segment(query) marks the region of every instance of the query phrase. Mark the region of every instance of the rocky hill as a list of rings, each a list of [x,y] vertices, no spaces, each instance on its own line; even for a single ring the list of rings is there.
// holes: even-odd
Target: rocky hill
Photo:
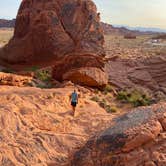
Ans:
[[[15,19],[12,20],[0,19],[0,28],[14,28],[15,24]]]
[[[126,29],[128,28],[120,27],[120,28],[112,26],[112,25],[105,23],[101,22],[101,25],[104,31],[104,34],[109,35],[113,34],[116,35],[114,34],[119,35],[124,35],[131,34],[136,35],[141,33],[138,31],[133,31]]]
[[[87,142],[82,149],[75,153],[74,158],[72,162],[72,166],[102,166],[100,165],[109,166],[117,166],[121,165],[126,166],[156,166],[154,165],[164,166],[166,163],[166,155],[165,157],[166,149],[166,103],[162,103],[151,107],[143,108],[139,108],[127,114],[113,120],[112,124],[109,128],[104,131],[93,137]]]
[[[43,1],[36,1],[26,0],[22,2],[17,15],[14,36],[5,47],[0,50],[0,58],[1,64],[17,70],[23,70],[28,67],[39,66],[39,67],[54,66],[53,75],[54,79],[59,81],[68,80],[85,85],[98,86],[102,86],[107,84],[107,78],[103,70],[104,68],[104,62],[103,60],[105,56],[104,45],[104,35],[100,23],[100,16],[97,12],[96,5],[91,0],[85,1],[73,1],[69,2],[66,0],[62,1],[58,0],[48,1],[47,3]],[[48,14],[48,8],[52,15]],[[83,78],[81,81],[77,75]]]
[[[160,32],[144,31],[134,30],[130,30],[125,27],[116,27],[107,23],[101,22],[101,25],[104,31],[104,34],[109,35],[123,35],[121,36],[130,35],[136,36],[139,35],[152,35],[160,33]]]

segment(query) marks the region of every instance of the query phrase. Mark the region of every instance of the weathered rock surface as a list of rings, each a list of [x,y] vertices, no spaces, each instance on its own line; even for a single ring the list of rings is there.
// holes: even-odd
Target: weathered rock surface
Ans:
[[[154,165],[162,166],[166,166],[166,130],[165,126],[166,118],[166,103],[161,103],[150,107],[139,108],[127,114],[117,118],[113,120],[114,124],[111,127],[94,137],[89,140],[82,149],[75,153],[73,163],[72,161],[72,166],[102,166],[100,165],[107,166],[156,166]]]
[[[103,32],[100,26],[100,16],[97,12],[95,4],[90,0],[53,0],[49,1],[27,0],[23,0],[19,9],[16,21],[14,36],[4,48],[0,52],[0,59],[4,64],[19,68],[27,66],[32,66],[36,65],[43,66],[55,65],[54,71],[53,75],[55,79],[60,80],[62,79],[62,75],[69,70],[82,67],[92,67],[101,68],[104,66],[102,62],[103,57],[105,53],[103,48],[104,40]]]
[[[79,105],[78,105],[75,118],[72,113],[69,100],[69,96],[73,90],[73,87],[69,88],[50,89],[44,90],[36,88],[24,87],[20,87],[0,86],[0,157],[0,166],[38,166],[36,165],[44,166],[67,166],[69,163],[70,156],[74,151],[82,146],[89,138],[92,135],[98,131],[107,128],[113,116],[108,114],[94,102],[82,97],[82,92],[80,92]]]
[[[100,87],[105,85],[109,82],[108,81],[107,77],[105,73],[99,69],[97,68],[88,67],[84,68],[81,68],[73,70],[72,70],[68,72],[63,75],[63,80],[70,80],[75,83],[83,85],[85,85],[93,87]]]
[[[0,72],[0,85],[4,85],[17,86],[21,87],[26,86],[27,86],[32,82],[33,78],[31,77],[24,76],[20,76],[15,74],[7,73]]]
[[[154,92],[157,91],[161,91],[166,94],[166,91],[164,91],[164,88],[166,88],[166,56],[162,55],[164,56],[152,57],[141,60],[131,60],[121,59],[117,58],[110,60],[106,67],[109,75],[110,81],[112,83],[118,87],[122,89],[128,88],[139,87],[143,87],[148,89]]]

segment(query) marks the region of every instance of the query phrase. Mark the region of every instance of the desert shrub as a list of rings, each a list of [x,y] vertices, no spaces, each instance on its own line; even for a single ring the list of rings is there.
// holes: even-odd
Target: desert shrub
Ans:
[[[91,99],[92,101],[99,102],[99,98],[97,96],[93,96]]]
[[[103,94],[107,95],[109,93],[113,91],[113,90],[110,84],[107,84],[103,90]]]
[[[7,73],[13,73],[15,72],[11,69],[9,68],[5,68],[1,70],[2,72]]]
[[[97,90],[96,88],[94,91],[95,94],[98,94],[99,92],[98,88]]]
[[[151,99],[148,95],[143,93],[136,90],[131,90],[133,91],[122,91],[118,92],[117,99],[122,101],[123,102],[130,103],[135,107],[142,106],[146,106],[151,104]]]
[[[101,107],[105,109],[106,109],[107,105],[107,103],[105,99],[101,100],[103,101],[99,101],[100,108]]]
[[[112,113],[116,113],[118,110],[118,108],[114,106],[110,107],[110,108],[109,112]]]
[[[38,70],[38,72],[37,70],[35,74],[38,79],[45,82],[49,82],[51,80],[51,76],[48,70]]]
[[[108,92],[112,92],[113,90],[111,85],[109,84],[107,84],[104,90]]]
[[[120,100],[125,101],[123,102],[127,101],[130,94],[126,91],[119,91],[117,95],[117,99]]]

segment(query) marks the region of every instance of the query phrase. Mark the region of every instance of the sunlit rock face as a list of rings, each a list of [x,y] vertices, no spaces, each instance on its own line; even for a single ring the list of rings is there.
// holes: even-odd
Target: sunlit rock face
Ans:
[[[77,68],[86,66],[91,67],[103,67],[102,59],[105,54],[103,47],[104,41],[103,32],[100,26],[100,15],[97,11],[96,6],[91,0],[49,0],[45,1],[33,0],[23,0],[19,9],[16,21],[14,36],[10,41],[8,45],[6,45],[0,53],[0,59],[9,64],[26,65],[40,65],[44,66],[60,64],[63,69],[62,64],[68,63],[69,68]],[[60,79],[63,73],[58,75],[54,71],[54,76]]]

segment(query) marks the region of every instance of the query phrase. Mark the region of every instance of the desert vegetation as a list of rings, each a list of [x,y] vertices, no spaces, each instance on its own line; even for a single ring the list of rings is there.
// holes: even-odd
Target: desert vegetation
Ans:
[[[13,35],[14,29],[10,28],[0,28],[0,47],[1,47],[8,43],[8,42],[11,38]]]

